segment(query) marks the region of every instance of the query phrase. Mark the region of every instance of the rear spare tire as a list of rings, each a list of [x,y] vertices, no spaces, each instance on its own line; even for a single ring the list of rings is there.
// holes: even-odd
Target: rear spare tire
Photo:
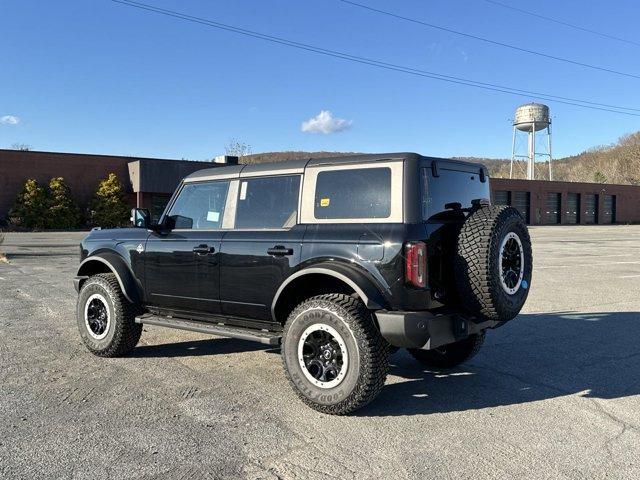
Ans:
[[[458,296],[465,310],[486,320],[505,321],[511,320],[520,312],[527,298],[531,282],[532,268],[532,258],[531,243],[527,227],[520,213],[514,207],[500,206],[485,206],[472,211],[463,224],[458,236],[457,249],[454,261],[454,270]]]

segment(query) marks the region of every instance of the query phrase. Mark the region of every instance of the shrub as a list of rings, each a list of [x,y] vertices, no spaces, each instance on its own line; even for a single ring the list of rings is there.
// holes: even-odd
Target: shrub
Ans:
[[[596,183],[605,183],[607,179],[603,172],[602,172],[599,170],[598,170],[594,172],[593,177],[593,181]]]
[[[10,222],[16,225],[28,228],[46,228],[47,224],[48,197],[46,190],[33,179],[28,179],[25,183],[23,189],[17,196],[9,215]]]
[[[97,190],[91,203],[91,212],[90,212],[92,224],[106,228],[111,228],[125,225],[128,221],[130,214],[130,207],[125,197],[124,188],[114,173],[110,173],[107,178],[101,181]]]
[[[48,210],[47,227],[54,229],[63,229],[76,228],[79,226],[81,217],[79,209],[73,198],[69,187],[64,181],[63,177],[57,177],[50,180],[48,192]]]

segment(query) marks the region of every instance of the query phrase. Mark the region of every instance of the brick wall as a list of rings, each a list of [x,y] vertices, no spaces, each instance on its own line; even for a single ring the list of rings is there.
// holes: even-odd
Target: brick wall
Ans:
[[[563,182],[553,182],[537,180],[533,181],[516,179],[491,178],[490,183],[493,198],[495,191],[506,191],[511,192],[511,198],[514,198],[514,192],[521,191],[530,191],[530,224],[544,224],[545,201],[547,193],[559,193],[561,197],[561,224],[569,223],[567,216],[567,201],[568,193],[579,193],[582,200],[586,194],[597,195],[597,223],[604,223],[604,195],[613,195],[616,199],[616,212],[615,219],[616,223],[640,223],[640,186]],[[586,223],[586,215],[580,215],[580,224]]]
[[[88,204],[97,187],[100,180],[104,178],[110,173],[115,173],[130,194],[130,201],[135,201],[132,193],[127,164],[132,159],[127,157],[39,152],[4,150],[0,150],[0,218],[6,216],[17,195],[22,189],[26,180],[32,178],[42,184],[47,184],[52,177],[63,177],[80,205],[84,206]]]

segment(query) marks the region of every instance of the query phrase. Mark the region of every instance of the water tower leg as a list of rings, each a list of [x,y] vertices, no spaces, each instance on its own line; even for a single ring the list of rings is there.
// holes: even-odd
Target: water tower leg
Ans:
[[[527,177],[528,180],[533,180],[535,173],[534,167],[535,159],[535,129],[536,127],[535,122],[532,125],[532,129],[529,133],[529,153]]]
[[[552,160],[552,139],[551,124],[549,124],[547,128],[548,140],[549,165],[549,181],[553,181],[552,174],[552,164],[551,166]]]
[[[516,138],[516,134],[517,130],[515,126],[514,125],[513,130],[512,149],[512,153],[510,165],[510,174],[509,179],[513,178],[513,167],[516,151],[515,153]]]

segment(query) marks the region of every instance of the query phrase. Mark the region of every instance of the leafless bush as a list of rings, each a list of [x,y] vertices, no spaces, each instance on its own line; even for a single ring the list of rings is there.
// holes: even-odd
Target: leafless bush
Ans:
[[[0,251],[0,263],[8,263],[6,256]],[[0,245],[3,243],[5,236],[3,232],[1,230],[0,232]]]
[[[240,158],[244,157],[252,154],[252,149],[250,145],[243,142],[237,139],[231,139],[225,147],[225,151],[226,155],[232,156],[236,156]]]

